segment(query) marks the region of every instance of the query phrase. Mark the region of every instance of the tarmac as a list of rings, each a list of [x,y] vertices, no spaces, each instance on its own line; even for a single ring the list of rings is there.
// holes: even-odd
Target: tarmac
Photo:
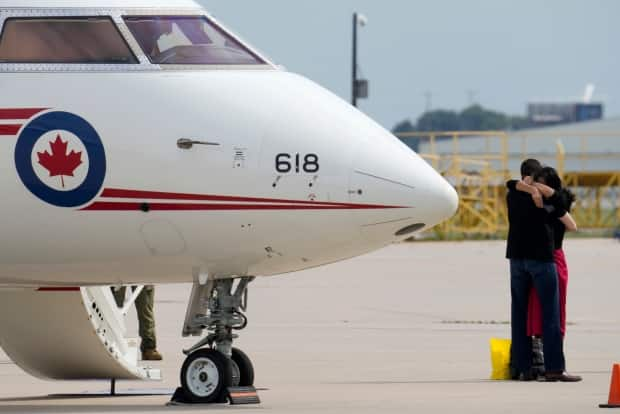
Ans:
[[[598,404],[607,402],[612,364],[620,359],[619,267],[620,243],[610,239],[569,239],[565,247],[569,265],[568,330],[565,346],[568,371],[584,376],[584,382],[574,384],[502,381],[490,381],[489,338],[510,338],[510,300],[508,262],[504,258],[505,242],[416,242],[393,245],[375,253],[320,268],[269,278],[258,278],[250,287],[248,325],[235,345],[250,354],[256,368],[256,383],[263,404],[256,406],[165,407],[171,393],[179,383],[179,369],[184,358],[180,350],[191,345],[196,338],[182,339],[180,334],[190,285],[160,285],[156,292],[156,312],[159,347],[166,360],[151,365],[162,368],[163,382],[119,382],[116,389],[122,396],[108,397],[108,382],[48,382],[29,377],[0,352],[0,412],[53,413],[175,412],[188,411],[263,413],[433,413],[601,413]]]

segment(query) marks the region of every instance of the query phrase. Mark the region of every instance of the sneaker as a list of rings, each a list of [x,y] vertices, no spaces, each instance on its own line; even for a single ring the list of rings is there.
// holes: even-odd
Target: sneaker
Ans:
[[[159,361],[163,359],[162,355],[155,349],[147,349],[142,352],[142,360],[149,361]]]

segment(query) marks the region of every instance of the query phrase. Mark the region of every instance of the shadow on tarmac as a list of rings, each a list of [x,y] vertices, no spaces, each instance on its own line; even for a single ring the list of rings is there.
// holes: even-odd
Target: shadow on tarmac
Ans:
[[[201,410],[244,409],[257,408],[257,406],[232,406],[228,404],[167,406],[164,402],[155,401],[151,404],[115,404],[120,400],[125,400],[131,397],[161,397],[172,396],[174,390],[164,389],[134,390],[130,389],[121,391],[111,396],[109,392],[78,393],[74,394],[52,394],[43,396],[10,397],[0,398],[0,412],[23,413],[62,413],[141,412],[168,412],[172,410],[194,411]],[[107,404],[96,404],[97,401],[105,401]],[[267,388],[261,388],[262,391],[267,391]],[[66,402],[58,404],[59,400]],[[74,404],[71,402],[79,402]]]
[[[172,396],[173,390],[125,390],[112,395],[108,392],[68,394],[52,394],[45,396],[12,397],[0,398],[0,412],[39,413],[47,412],[58,413],[101,412],[149,412],[169,410],[164,404],[159,405],[157,404],[145,405],[147,404],[118,405],[114,404],[115,400],[127,399],[129,397],[151,397]],[[57,401],[89,401],[93,402],[105,400],[109,404],[56,404]],[[2,403],[30,403],[42,403],[37,405],[21,404],[1,406]],[[44,404],[46,401],[53,405]]]
[[[112,413],[125,412],[129,413],[134,412],[170,412],[171,410],[198,411],[203,411],[208,410],[212,407],[198,406],[169,407],[161,404],[122,405],[89,405],[56,405],[52,406],[44,405],[19,405],[7,407],[0,407],[0,412],[23,413]],[[211,408],[218,408],[228,407],[227,405],[217,405]]]

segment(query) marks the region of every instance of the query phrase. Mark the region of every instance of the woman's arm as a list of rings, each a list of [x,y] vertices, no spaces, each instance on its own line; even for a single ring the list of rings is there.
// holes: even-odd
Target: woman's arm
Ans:
[[[548,198],[552,197],[555,193],[554,189],[544,184],[538,182],[534,182],[532,185],[539,190],[543,197]]]
[[[543,200],[541,192],[538,188],[523,181],[518,181],[516,184],[516,189],[519,191],[525,192],[530,194],[537,208],[543,208]]]
[[[566,214],[565,214],[561,217],[559,219],[564,225],[567,231],[577,231],[577,225],[575,221],[568,211]]]

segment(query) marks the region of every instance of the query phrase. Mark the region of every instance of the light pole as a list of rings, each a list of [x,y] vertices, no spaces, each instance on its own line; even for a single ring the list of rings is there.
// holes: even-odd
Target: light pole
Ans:
[[[359,26],[364,26],[368,23],[368,19],[364,15],[356,13],[353,14],[353,40],[352,63],[352,105],[357,107],[357,100],[359,99],[368,97],[368,81],[359,79],[357,77],[357,47],[358,41],[357,39]]]

